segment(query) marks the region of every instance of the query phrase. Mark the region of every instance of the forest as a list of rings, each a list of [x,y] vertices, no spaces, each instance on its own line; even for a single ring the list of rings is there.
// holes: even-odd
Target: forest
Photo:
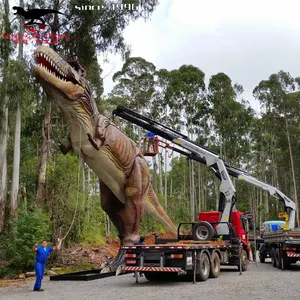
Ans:
[[[51,33],[67,33],[69,37],[49,46],[69,58],[77,58],[86,71],[99,111],[112,119],[112,111],[121,104],[187,135],[193,140],[217,152],[229,164],[246,170],[255,177],[276,186],[293,200],[298,208],[300,168],[300,159],[297,155],[300,144],[300,77],[293,78],[286,69],[262,79],[253,89],[253,97],[260,102],[261,112],[256,112],[244,96],[242,83],[231,82],[230,75],[220,72],[210,77],[207,85],[202,67],[186,64],[172,70],[159,69],[152,63],[141,57],[131,57],[130,47],[123,38],[123,31],[129,23],[140,18],[149,19],[158,4],[158,0],[145,0],[141,10],[113,10],[110,5],[112,1],[101,1],[106,9],[92,13],[75,9],[75,5],[94,4],[100,1],[66,0],[20,1],[18,5],[22,7],[52,7],[64,13],[66,17],[60,18],[55,15],[47,20]],[[32,75],[33,58],[32,49],[22,42],[24,31],[24,22],[20,17],[15,20],[8,0],[4,0],[4,7],[0,6],[1,17],[0,24],[1,33],[19,33],[19,40],[15,42],[6,38],[0,39],[0,268],[0,278],[15,271],[25,270],[33,266],[31,249],[35,242],[45,238],[53,242],[58,237],[64,238],[64,247],[77,243],[104,245],[107,237],[116,237],[116,231],[100,205],[98,180],[91,170],[73,153],[64,155],[60,152],[59,145],[67,142],[68,128],[61,111],[48,100],[43,90]],[[199,211],[212,211],[217,209],[219,198],[219,181],[208,167],[174,153],[169,149],[161,148],[158,155],[148,159],[154,188],[164,208],[174,223],[196,221]],[[237,209],[254,215],[258,227],[265,220],[277,219],[278,212],[282,211],[282,204],[265,192],[242,182],[234,181],[237,192]],[[113,74],[114,87],[110,93],[104,94],[102,70],[96,56],[104,53],[119,53],[124,59],[123,68]],[[113,119],[128,136],[142,148],[145,131],[121,119]],[[141,226],[141,233],[164,232],[164,228],[145,214]],[[296,224],[299,225],[299,213],[297,209]],[[126,1],[122,2],[138,3],[138,1]]]

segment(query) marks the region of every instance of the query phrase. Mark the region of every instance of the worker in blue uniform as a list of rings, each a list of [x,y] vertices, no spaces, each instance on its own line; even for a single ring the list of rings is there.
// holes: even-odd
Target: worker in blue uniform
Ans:
[[[58,245],[53,247],[54,248],[48,247],[47,246],[47,241],[43,241],[40,247],[37,242],[34,246],[32,250],[36,252],[36,257],[34,265],[35,270],[36,274],[36,281],[33,290],[36,291],[43,291],[43,289],[41,289],[42,279],[43,279],[44,271],[48,257],[53,250],[55,250],[59,249],[61,244],[61,240],[60,239]]]

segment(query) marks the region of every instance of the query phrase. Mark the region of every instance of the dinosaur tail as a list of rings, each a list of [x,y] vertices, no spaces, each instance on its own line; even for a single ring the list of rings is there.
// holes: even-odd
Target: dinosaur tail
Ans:
[[[151,184],[150,186],[144,202],[144,208],[145,212],[146,212],[152,216],[158,221],[168,228],[174,235],[177,235],[177,228],[166,213],[163,208],[159,202],[155,192]]]

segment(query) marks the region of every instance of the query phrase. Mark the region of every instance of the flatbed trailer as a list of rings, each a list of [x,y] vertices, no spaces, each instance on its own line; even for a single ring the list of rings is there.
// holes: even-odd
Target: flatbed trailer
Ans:
[[[259,252],[260,262],[264,263],[266,258],[271,258],[273,267],[284,270],[289,268],[293,264],[300,260],[300,228],[296,228],[292,230],[280,230],[276,232],[264,233],[262,237],[262,241],[259,247]]]
[[[164,239],[156,238],[155,244],[149,245],[143,245],[123,246],[122,249],[125,250],[125,266],[122,268],[123,272],[129,272],[144,273],[147,280],[154,281],[163,281],[174,280],[179,275],[187,275],[192,282],[201,281],[206,281],[209,277],[214,278],[219,276],[221,265],[229,265],[236,266],[241,272],[247,270],[249,263],[245,249],[243,247],[243,243],[238,239],[223,240],[217,239],[210,241],[200,241],[192,240],[192,235],[180,233],[181,225],[191,224],[193,227],[194,223],[181,223],[178,228],[178,234],[177,239]],[[138,277],[136,273],[136,281]]]

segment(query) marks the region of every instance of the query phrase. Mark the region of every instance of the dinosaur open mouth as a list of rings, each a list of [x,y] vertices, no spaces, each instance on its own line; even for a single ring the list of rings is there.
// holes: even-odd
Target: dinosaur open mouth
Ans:
[[[50,74],[60,80],[67,82],[71,82],[75,84],[77,84],[78,83],[75,78],[64,70],[65,69],[60,62],[53,59],[50,56],[43,52],[35,52],[35,60],[38,66],[44,69]]]

